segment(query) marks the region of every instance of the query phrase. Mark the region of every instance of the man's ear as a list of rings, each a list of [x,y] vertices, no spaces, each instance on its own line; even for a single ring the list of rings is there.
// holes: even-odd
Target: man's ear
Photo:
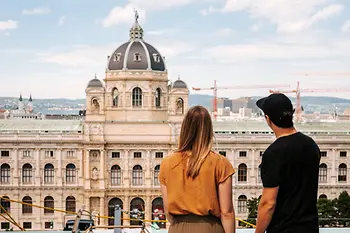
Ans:
[[[265,115],[265,118],[267,123],[271,128],[271,123],[272,123],[268,115]]]

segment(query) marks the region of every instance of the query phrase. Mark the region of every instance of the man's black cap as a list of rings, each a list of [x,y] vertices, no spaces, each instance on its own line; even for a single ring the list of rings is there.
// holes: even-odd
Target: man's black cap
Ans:
[[[265,115],[269,116],[270,120],[277,126],[282,127],[289,127],[293,126],[292,118],[293,116],[294,111],[292,103],[288,97],[281,93],[276,93],[278,94],[272,94],[269,96],[261,99],[256,102],[256,105],[263,111]]]

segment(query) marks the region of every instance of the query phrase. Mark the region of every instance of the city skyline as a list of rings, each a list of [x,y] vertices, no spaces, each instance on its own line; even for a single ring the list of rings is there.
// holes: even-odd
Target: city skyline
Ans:
[[[303,88],[350,87],[350,81],[346,80],[346,76],[311,76],[307,77],[290,75],[297,72],[348,72],[350,67],[346,62],[350,57],[350,6],[349,2],[338,0],[305,0],[292,3],[287,0],[277,1],[273,4],[266,4],[266,1],[204,0],[172,0],[156,4],[152,0],[104,1],[104,5],[91,1],[69,1],[51,2],[35,0],[27,3],[5,0],[0,3],[0,66],[1,72],[0,79],[5,85],[0,86],[1,96],[17,96],[21,93],[28,96],[30,92],[37,98],[84,98],[85,87],[94,74],[103,79],[108,57],[119,44],[128,40],[128,30],[132,26],[135,8],[139,11],[141,25],[145,32],[145,40],[155,45],[162,55],[165,56],[170,80],[175,81],[179,75],[190,86],[212,86],[214,79],[218,80],[218,85],[223,86],[265,84],[289,84],[294,89],[299,79]],[[235,97],[249,95],[268,95],[268,90],[219,91],[220,96]],[[342,93],[311,93],[306,95],[334,96],[350,98],[350,92]],[[211,94],[211,92],[190,92],[194,94]]]

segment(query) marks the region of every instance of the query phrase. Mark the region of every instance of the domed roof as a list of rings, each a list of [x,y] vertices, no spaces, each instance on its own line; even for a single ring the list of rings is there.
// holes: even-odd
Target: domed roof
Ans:
[[[126,69],[133,70],[147,70],[162,71],[166,71],[164,59],[158,51],[158,50],[151,45],[147,43],[143,40],[143,30],[138,22],[138,16],[137,11],[135,17],[135,22],[130,31],[130,40],[117,48],[109,58],[108,67],[109,70],[122,70]]]
[[[185,82],[179,79],[177,80],[173,83],[173,88],[186,88],[187,90],[187,86]]]
[[[89,81],[87,88],[98,88],[103,87],[103,85],[101,81],[95,76],[95,78]]]

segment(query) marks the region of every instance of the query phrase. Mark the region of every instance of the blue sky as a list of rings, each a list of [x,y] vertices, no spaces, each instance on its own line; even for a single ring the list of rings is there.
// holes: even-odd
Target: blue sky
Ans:
[[[33,0],[29,1],[13,0],[0,0],[0,96],[18,96],[20,92],[25,96],[33,95],[38,98],[84,98],[85,88],[88,82],[96,73],[99,78],[103,78],[108,56],[122,43],[128,39],[128,31],[133,23],[133,9],[137,8],[140,15],[140,22],[145,31],[144,39],[155,46],[166,59],[169,72],[169,79],[176,80],[178,75],[187,82],[188,86],[211,87],[215,78],[219,86],[288,85],[294,88],[299,79],[303,88],[350,88],[350,1],[344,0],[170,0],[163,1],[153,0],[106,0],[100,1],[84,0]],[[218,95],[234,97],[245,95],[268,95],[268,89],[247,89],[245,90],[220,90]],[[324,93],[303,93],[303,95],[321,95],[345,97],[350,98],[350,92]],[[308,76],[294,74],[308,72]]]

